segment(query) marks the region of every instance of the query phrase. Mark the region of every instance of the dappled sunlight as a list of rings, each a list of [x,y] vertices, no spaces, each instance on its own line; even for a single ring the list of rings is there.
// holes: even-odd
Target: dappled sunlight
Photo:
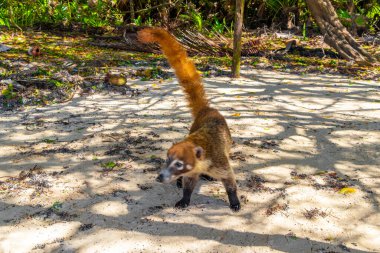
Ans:
[[[22,227],[15,228],[11,226],[4,226],[0,227],[0,247],[3,252],[29,252],[33,250],[33,249],[44,248],[43,244],[54,243],[60,243],[65,237],[69,236],[74,235],[76,231],[80,226],[80,222],[60,222],[46,226],[45,222],[33,220],[34,221],[26,221],[22,223]]]
[[[0,190],[0,248],[6,250],[17,245],[19,252],[27,252],[39,247],[47,251],[73,251],[77,252],[108,251],[178,252],[173,243],[188,248],[199,240],[199,252],[215,250],[229,252],[297,252],[344,251],[339,245],[343,244],[352,252],[370,252],[380,247],[376,238],[380,236],[379,225],[380,179],[378,175],[379,162],[380,115],[379,90],[375,83],[328,76],[296,75],[263,71],[249,70],[243,72],[244,79],[234,80],[225,77],[206,79],[206,91],[213,106],[219,109],[228,121],[234,141],[230,163],[235,170],[243,205],[240,213],[233,213],[228,207],[227,196],[221,183],[201,181],[193,195],[190,207],[185,210],[175,210],[172,205],[182,197],[182,190],[175,187],[175,183],[165,185],[155,182],[157,171],[163,167],[167,149],[188,133],[191,117],[181,90],[173,80],[165,81],[152,90],[152,81],[130,81],[140,89],[150,88],[137,97],[100,93],[75,98],[70,102],[43,107],[2,113],[0,135],[0,180],[6,182]],[[304,213],[316,208],[324,215],[313,217]],[[344,194],[338,191],[344,187],[354,188],[354,193]],[[16,243],[20,237],[31,238],[24,246]],[[22,171],[28,172],[24,178]]]
[[[351,148],[361,144],[364,140],[365,145],[374,145],[378,144],[378,139],[373,138],[373,136],[377,134],[377,130],[363,129],[361,130],[342,130],[334,131],[330,136],[329,140],[333,143],[339,147],[346,148]]]
[[[112,217],[117,217],[122,215],[126,215],[128,214],[128,210],[127,205],[116,201],[104,201],[106,202],[97,203],[91,207],[91,211],[95,214],[99,214]]]

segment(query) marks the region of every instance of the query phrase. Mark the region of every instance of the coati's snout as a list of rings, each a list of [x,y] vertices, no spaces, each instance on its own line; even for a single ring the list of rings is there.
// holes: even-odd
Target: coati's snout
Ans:
[[[172,174],[166,169],[162,170],[161,171],[157,178],[156,179],[157,182],[164,183],[170,183],[172,180]]]

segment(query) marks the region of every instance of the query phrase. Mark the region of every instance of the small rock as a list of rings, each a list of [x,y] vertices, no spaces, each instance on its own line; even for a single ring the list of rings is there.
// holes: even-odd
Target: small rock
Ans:
[[[12,48],[5,45],[1,44],[0,44],[0,52],[5,52],[10,50]]]

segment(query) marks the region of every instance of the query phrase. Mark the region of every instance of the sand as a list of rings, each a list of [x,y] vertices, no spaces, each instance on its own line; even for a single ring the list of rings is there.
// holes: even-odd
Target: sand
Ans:
[[[225,77],[205,78],[205,87],[212,104],[226,116],[234,141],[231,163],[236,173],[243,210],[235,214],[228,208],[227,197],[220,182],[201,181],[193,194],[191,204],[187,209],[179,210],[173,207],[182,194],[174,183],[165,185],[154,181],[158,169],[164,165],[166,150],[188,133],[191,117],[175,78],[159,83],[155,81],[129,81],[130,86],[148,91],[135,97],[103,92],[85,96],[76,96],[70,102],[42,107],[30,107],[22,110],[1,112],[0,117],[0,252],[267,252],[380,252],[380,175],[380,84],[369,81],[351,80],[341,76],[315,75],[300,75],[245,69],[241,79],[235,80]],[[343,194],[345,186],[355,192]]]

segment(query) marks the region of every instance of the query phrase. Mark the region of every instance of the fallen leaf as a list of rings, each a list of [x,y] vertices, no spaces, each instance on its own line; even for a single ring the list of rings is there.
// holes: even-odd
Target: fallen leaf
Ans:
[[[41,140],[46,143],[51,144],[56,143],[57,140],[53,139],[49,139],[48,138]]]
[[[315,175],[322,175],[328,173],[328,171],[326,170],[320,170],[316,172]]]
[[[241,115],[241,113],[235,113],[231,115],[234,117],[240,117]]]
[[[57,201],[53,203],[52,208],[54,211],[57,211],[62,208],[63,205],[64,204],[58,201]]]
[[[121,75],[117,74],[113,74],[107,73],[105,77],[105,82],[111,84],[111,85],[120,86],[126,85],[127,81],[127,78]]]
[[[355,193],[356,191],[356,189],[354,188],[349,187],[345,187],[341,189],[340,188],[339,193],[344,194],[348,194]]]

